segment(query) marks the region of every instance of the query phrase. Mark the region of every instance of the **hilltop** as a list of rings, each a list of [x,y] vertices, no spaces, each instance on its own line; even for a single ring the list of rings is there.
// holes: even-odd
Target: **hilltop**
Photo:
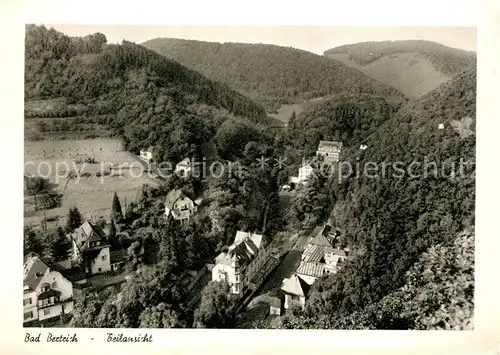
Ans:
[[[220,81],[263,104],[269,110],[275,110],[283,104],[288,104],[339,93],[364,93],[385,96],[403,96],[400,92],[368,77],[358,70],[345,65],[339,61],[332,60],[306,51],[293,48],[264,44],[224,43],[207,42],[167,38],[158,38],[143,42],[144,46],[157,52],[203,74],[212,79]]]
[[[340,46],[323,52],[326,57],[342,62],[350,67],[358,69],[368,76],[395,88],[410,98],[415,99],[435,88],[455,75],[473,66],[476,61],[476,53],[449,47],[435,42],[419,40],[364,42]]]
[[[214,136],[219,126],[225,121],[237,117],[256,126],[265,126],[268,122],[264,108],[231,89],[227,85],[211,80],[200,74],[139,45],[125,41],[120,45],[107,44],[106,37],[99,33],[81,38],[71,38],[53,29],[31,25],[26,30],[25,73],[25,118],[61,117],[66,131],[81,129],[81,125],[97,125],[125,138],[128,149],[133,151],[145,146],[153,145],[158,147],[160,155],[166,158],[179,158],[197,149]],[[56,129],[60,131],[61,127],[44,123],[44,134]]]

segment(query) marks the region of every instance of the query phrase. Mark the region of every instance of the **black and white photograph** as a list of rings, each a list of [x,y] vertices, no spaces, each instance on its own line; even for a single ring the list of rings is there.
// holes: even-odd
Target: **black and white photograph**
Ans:
[[[24,127],[23,326],[28,333],[30,328],[178,328],[383,330],[474,330],[476,157],[476,27],[392,27],[222,26],[26,24],[24,50]]]

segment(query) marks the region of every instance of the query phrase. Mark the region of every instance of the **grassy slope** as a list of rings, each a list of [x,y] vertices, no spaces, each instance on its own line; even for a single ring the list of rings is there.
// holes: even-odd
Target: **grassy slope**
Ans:
[[[367,75],[399,90],[412,99],[417,98],[430,91],[460,72],[468,68],[475,63],[476,57],[475,53],[448,47],[434,42],[408,40],[410,41],[397,41],[365,42],[337,47],[324,52],[325,56],[342,62],[361,71]]]

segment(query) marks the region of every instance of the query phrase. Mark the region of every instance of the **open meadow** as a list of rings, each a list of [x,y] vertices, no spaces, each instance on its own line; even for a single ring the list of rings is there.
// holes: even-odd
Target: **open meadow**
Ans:
[[[59,140],[25,141],[24,158],[24,173],[33,176],[39,176],[48,178],[53,187],[55,192],[62,194],[61,206],[53,209],[42,211],[35,211],[32,197],[25,197],[25,224],[37,224],[45,216],[51,220],[66,216],[70,207],[76,206],[85,216],[107,216],[111,208],[113,192],[116,192],[123,204],[135,200],[138,192],[143,185],[158,186],[157,181],[148,173],[146,165],[131,153],[124,151],[120,140],[103,138],[82,140]]]

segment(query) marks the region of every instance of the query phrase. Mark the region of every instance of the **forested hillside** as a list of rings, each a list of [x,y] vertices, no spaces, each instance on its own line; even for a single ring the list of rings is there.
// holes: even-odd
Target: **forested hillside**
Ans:
[[[142,43],[146,47],[175,60],[190,68],[199,71],[208,77],[222,82],[265,105],[269,109],[276,109],[282,104],[297,102],[301,100],[331,95],[343,92],[350,93],[365,93],[386,96],[402,96],[398,91],[366,76],[358,70],[350,68],[342,63],[305,51],[288,47],[262,44],[220,43],[164,38],[158,38]]]
[[[366,94],[340,94],[328,97],[312,105],[299,115],[292,117],[288,124],[288,139],[297,148],[303,148],[310,152],[314,152],[320,140],[335,140],[342,141],[345,146],[355,146],[360,144],[383,123],[392,117],[405,101],[401,100],[391,101],[383,97]]]
[[[455,75],[473,66],[476,61],[476,53],[449,47],[435,42],[416,40],[408,40],[404,41],[394,41],[364,42],[336,47],[325,51],[324,55],[330,58],[341,61],[346,64],[361,71],[367,75],[399,90],[411,98],[416,98],[435,88]]]
[[[335,325],[344,328],[368,328],[366,319],[377,315],[377,328],[412,328],[427,327],[444,329],[470,327],[469,323],[472,312],[473,294],[472,276],[471,236],[456,237],[474,229],[475,181],[475,141],[476,73],[475,68],[464,73],[418,100],[408,104],[366,139],[366,151],[361,151],[355,146],[345,150],[342,168],[330,179],[330,192],[335,206],[331,214],[332,223],[342,229],[344,242],[355,252],[339,273],[315,283],[304,312],[300,312],[284,321],[282,327],[329,327]],[[414,297],[421,303],[426,296],[429,302],[421,316],[417,317],[412,305],[405,303]],[[441,261],[444,249],[449,248],[457,255],[463,245],[465,258],[456,261],[451,254],[446,256],[450,261]],[[398,307],[388,308],[390,298],[380,301],[388,296],[397,298],[400,302]],[[433,273],[435,288],[426,293],[419,287],[431,287],[429,271]],[[448,310],[455,307],[454,302],[459,302],[460,314],[452,314]]]
[[[157,146],[164,158],[178,158],[190,152],[214,135],[221,124],[228,118],[239,116],[254,123],[266,123],[267,119],[263,108],[225,85],[208,79],[198,73],[141,46],[125,41],[120,45],[107,45],[105,36],[99,33],[83,38],[71,38],[57,31],[40,26],[26,26],[25,76],[25,117],[78,117],[80,123],[97,123],[109,128],[125,138],[129,150],[151,145]],[[67,120],[69,130],[74,128],[74,120]]]

